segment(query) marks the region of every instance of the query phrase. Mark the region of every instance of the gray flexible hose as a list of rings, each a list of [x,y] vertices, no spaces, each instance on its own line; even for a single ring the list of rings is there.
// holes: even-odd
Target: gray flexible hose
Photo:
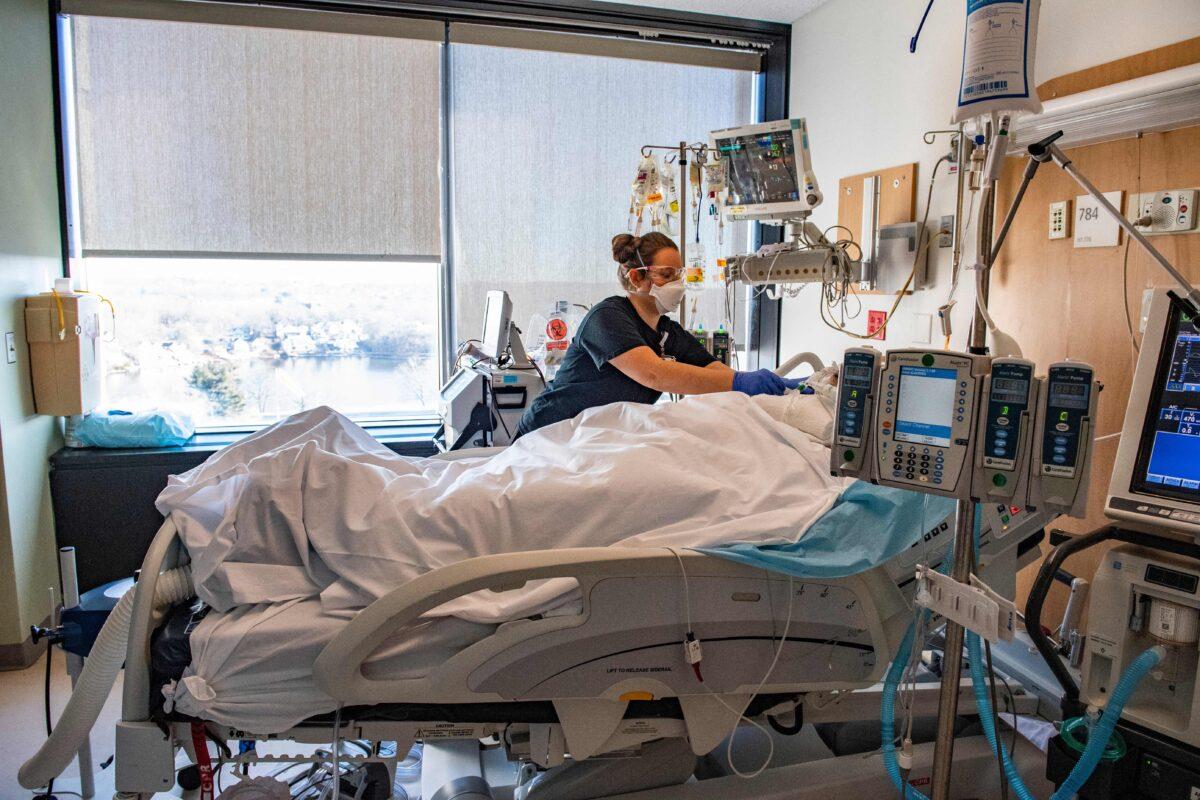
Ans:
[[[123,596],[111,613],[95,642],[70,698],[51,735],[34,756],[21,766],[17,777],[21,786],[31,790],[45,786],[65,770],[94,725],[111,691],[118,673],[125,659],[133,607],[137,591],[130,591]],[[190,571],[186,566],[161,574],[158,579],[154,606],[159,608],[188,599],[194,594]]]

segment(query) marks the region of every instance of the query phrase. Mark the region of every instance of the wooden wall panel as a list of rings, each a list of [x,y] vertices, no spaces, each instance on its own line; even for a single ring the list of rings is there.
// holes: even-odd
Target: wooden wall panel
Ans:
[[[1100,398],[1098,436],[1118,432],[1122,426],[1135,358],[1125,320],[1123,278],[1125,245],[1106,248],[1074,249],[1072,239],[1048,240],[1048,204],[1076,197],[1084,192],[1064,172],[1052,165],[1044,165],[1028,191],[993,274],[991,308],[998,325],[1016,337],[1027,356],[1043,368],[1051,362],[1070,358],[1092,362],[1105,386]],[[1144,191],[1200,187],[1200,127],[1077,148],[1069,151],[1076,164],[1102,191],[1125,190],[1127,206],[1130,195]],[[1116,438],[1097,443],[1087,519],[1061,519],[1056,525],[1067,531],[1083,533],[1105,524],[1102,510],[1117,444]],[[1171,283],[1169,277],[1132,242],[1128,250],[1128,298],[1136,332],[1143,288]],[[1152,237],[1152,242],[1193,281],[1200,281],[1200,233]],[[1010,158],[998,188],[998,208],[1006,210],[1020,181],[1025,159]],[[1090,579],[1103,551],[1098,548],[1074,557],[1065,568]],[[1060,617],[1064,593],[1057,588],[1047,603],[1044,622]],[[1037,568],[1030,568],[1018,575],[1018,600],[1022,606]]]
[[[1200,62],[1200,36],[1170,45],[1048,80],[1037,87],[1038,97],[1044,101],[1060,97]]]
[[[912,163],[889,168],[871,171],[841,179],[837,196],[838,208],[838,224],[850,230],[856,242],[862,242],[863,181],[877,174],[880,179],[879,224],[884,225],[915,221],[916,207],[916,189],[917,163]]]

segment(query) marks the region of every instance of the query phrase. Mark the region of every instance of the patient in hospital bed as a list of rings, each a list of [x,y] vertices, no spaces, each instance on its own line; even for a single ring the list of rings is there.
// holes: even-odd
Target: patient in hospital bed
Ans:
[[[164,691],[180,712],[234,725],[249,718],[281,729],[333,706],[311,683],[311,660],[355,612],[420,574],[475,556],[567,547],[608,546],[699,548],[738,544],[783,545],[795,542],[834,505],[850,481],[829,476],[829,443],[834,403],[833,369],[809,380],[816,393],[754,398],[738,393],[706,395],[654,406],[617,403],[531,433],[490,458],[453,461],[398,457],[348,420],[323,407],[299,414],[228,447],[184,475],[174,476],[158,500],[159,510],[172,517],[189,552],[197,594],[212,610],[191,635],[192,665]],[[374,659],[393,677],[430,668],[446,653],[484,637],[499,623],[540,614],[575,613],[579,602],[573,581],[538,581],[508,593],[480,592],[449,602],[425,616],[422,647],[413,647],[411,634]]]

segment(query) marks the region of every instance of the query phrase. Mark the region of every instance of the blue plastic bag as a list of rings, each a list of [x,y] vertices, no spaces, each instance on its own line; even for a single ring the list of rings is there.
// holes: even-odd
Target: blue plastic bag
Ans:
[[[194,434],[194,425],[187,415],[171,411],[154,409],[142,412],[134,412],[114,409],[68,418],[65,440],[68,447],[139,448],[178,446],[184,444]]]

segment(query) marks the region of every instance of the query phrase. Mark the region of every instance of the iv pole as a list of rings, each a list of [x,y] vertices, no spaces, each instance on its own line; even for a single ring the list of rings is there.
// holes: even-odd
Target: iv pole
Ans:
[[[677,194],[679,198],[679,232],[678,247],[681,261],[686,267],[687,225],[687,202],[689,185],[688,158],[689,153],[693,153],[703,163],[707,150],[705,145],[689,145],[686,141],[682,141],[676,146],[668,146],[646,145],[641,148],[642,156],[648,156],[650,150],[665,150],[677,152],[680,172]],[[686,329],[686,303],[680,305],[680,325]]]
[[[995,199],[995,182],[985,185],[986,196],[981,211],[979,226],[979,250],[983,258],[983,273],[979,294],[983,304],[987,303],[991,268],[999,254],[1027,190],[1041,164],[1052,161],[1071,177],[1166,271],[1179,286],[1188,301],[1200,315],[1200,293],[1074,165],[1071,159],[1055,144],[1064,132],[1059,131],[1027,147],[1029,159],[1018,190],[993,243]],[[945,631],[944,664],[937,720],[937,732],[932,774],[931,800],[948,800],[953,752],[954,721],[957,713],[964,629],[954,622],[947,621]],[[973,502],[961,500],[957,503],[952,578],[964,583],[968,582],[972,571],[975,506]],[[969,351],[975,354],[986,354],[986,324],[978,300]]]
[[[935,746],[931,772],[931,800],[949,800],[954,745],[954,727],[958,710],[965,630],[961,624],[946,619],[944,631],[943,663],[938,706]],[[976,504],[971,500],[958,499],[956,504],[951,577],[959,583],[968,584],[974,567],[974,533],[976,518]],[[978,228],[979,251],[982,255],[982,278],[979,293],[986,304],[994,252],[992,245],[995,203],[994,182],[985,182],[983,186],[984,197],[981,204]],[[986,324],[977,299],[968,352],[978,355],[987,355]],[[961,161],[964,150],[960,145],[960,177],[967,167]]]

